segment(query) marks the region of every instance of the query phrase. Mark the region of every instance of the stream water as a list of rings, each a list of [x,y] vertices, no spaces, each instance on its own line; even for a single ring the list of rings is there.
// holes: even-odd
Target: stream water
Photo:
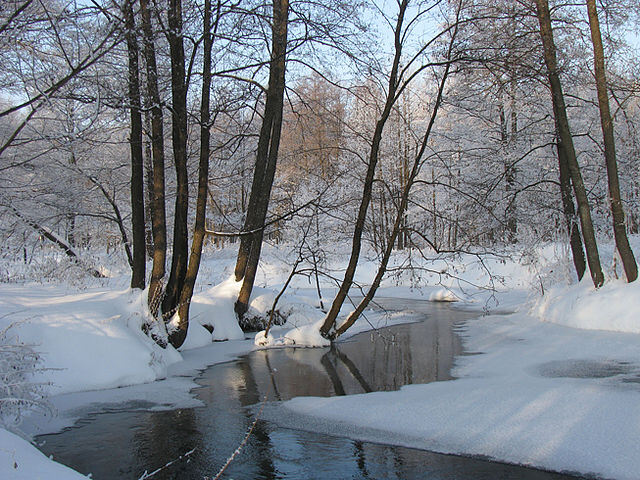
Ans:
[[[421,321],[357,335],[326,349],[285,348],[256,351],[231,362],[213,366],[203,371],[197,382],[201,386],[191,392],[204,403],[203,407],[158,412],[144,411],[144,404],[130,402],[84,418],[61,433],[37,437],[44,453],[83,473],[92,473],[95,479],[139,479],[146,470],[150,472],[174,460],[178,460],[152,477],[156,479],[196,479],[213,478],[244,438],[254,419],[255,410],[247,407],[260,403],[266,396],[269,400],[285,400],[302,395],[329,396],[395,389],[408,384],[450,380],[455,355],[463,354],[460,338],[455,331],[455,325],[477,315],[444,305],[426,302],[384,299],[385,309],[417,311]],[[479,459],[437,454],[420,450],[364,442],[328,435],[281,427],[275,423],[259,420],[242,451],[232,462],[221,478],[252,479],[498,479],[548,480],[573,479],[577,477],[546,472]],[[186,458],[178,459],[180,455],[193,451]]]

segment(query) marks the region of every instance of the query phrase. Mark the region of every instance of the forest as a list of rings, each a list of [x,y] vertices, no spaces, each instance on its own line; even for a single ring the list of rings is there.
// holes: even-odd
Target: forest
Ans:
[[[0,6],[0,275],[0,427],[32,437],[36,430],[19,427],[32,410],[48,410],[56,395],[136,385],[174,376],[188,363],[190,373],[255,348],[302,346],[330,348],[332,357],[322,357],[336,396],[345,391],[330,368],[346,368],[365,392],[375,390],[339,350],[342,339],[398,321],[384,306],[387,297],[466,304],[481,314],[518,312],[533,346],[543,343],[548,322],[577,329],[549,340],[549,354],[537,362],[583,361],[583,347],[594,344],[587,370],[613,367],[611,376],[640,374],[640,353],[632,347],[640,330],[636,253],[640,245],[640,5],[636,0],[324,0],[4,0]],[[636,464],[611,461],[611,454],[580,462],[564,452],[535,459],[515,453],[444,441],[416,445],[426,450],[487,457],[516,464],[614,478],[633,478]],[[490,340],[518,334],[517,321],[490,318],[489,323],[469,325],[464,350],[484,352],[497,370],[506,364]],[[366,399],[326,406],[294,398],[283,407],[266,405],[267,416],[286,417],[279,407],[302,417],[318,406],[318,415],[340,422],[356,418]],[[605,329],[625,337],[619,352],[600,337],[583,337]],[[478,365],[456,359],[454,367],[470,377],[481,375]],[[499,406],[513,400],[503,382],[491,388]],[[89,361],[86,374],[73,369],[104,346],[104,358]],[[404,426],[399,431],[424,439],[440,435]],[[549,429],[562,415],[562,406],[547,407]],[[196,348],[218,349],[209,360],[193,357]],[[439,401],[455,404],[455,385]],[[171,450],[162,463],[175,460],[186,452]],[[387,431],[394,416],[379,425],[360,425]],[[530,441],[552,443],[545,430]],[[219,347],[222,340],[245,342],[238,347]],[[566,448],[590,449],[582,438]],[[605,397],[605,406],[632,398]],[[640,420],[640,409],[630,407],[631,421]],[[13,441],[0,428],[0,446]],[[612,413],[606,425],[625,421]],[[536,362],[541,377],[554,377]],[[488,443],[498,435],[492,423]]]

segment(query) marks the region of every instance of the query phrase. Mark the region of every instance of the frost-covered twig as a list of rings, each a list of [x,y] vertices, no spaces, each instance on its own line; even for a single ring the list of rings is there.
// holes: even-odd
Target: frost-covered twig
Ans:
[[[195,452],[198,448],[194,448],[184,454],[160,467],[152,472],[148,473],[146,470],[143,474],[138,480],[145,480],[150,478],[162,471],[181,460],[188,457]]]
[[[268,396],[265,396],[261,406],[250,428],[242,441],[239,445],[219,471],[213,480],[219,480],[224,472],[235,458],[241,451],[248,441],[259,419],[262,412],[267,401]]]

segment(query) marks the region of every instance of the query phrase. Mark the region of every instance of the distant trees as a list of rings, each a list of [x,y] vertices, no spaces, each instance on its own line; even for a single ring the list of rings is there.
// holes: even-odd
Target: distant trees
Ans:
[[[115,19],[98,15],[95,8],[82,8],[69,2],[38,2],[9,0],[0,6],[0,60],[3,66],[0,78],[3,105],[0,109],[0,120],[4,126],[0,144],[3,192],[0,202],[8,209],[4,212],[18,211],[25,226],[39,226],[34,232],[48,231],[51,235],[39,236],[26,233],[21,237],[25,243],[34,237],[45,239],[58,238],[76,252],[87,242],[81,228],[91,218],[112,221],[116,224],[122,220],[117,209],[109,212],[116,196],[96,185],[104,186],[96,174],[99,166],[87,164],[85,154],[91,144],[107,140],[113,133],[105,129],[97,133],[105,125],[98,116],[103,99],[93,100],[87,76],[98,74],[101,63],[108,57],[123,39],[118,33],[120,25]],[[109,207],[105,211],[100,204],[105,192],[110,199]],[[103,164],[115,168],[113,161]],[[26,247],[23,251],[27,262]]]

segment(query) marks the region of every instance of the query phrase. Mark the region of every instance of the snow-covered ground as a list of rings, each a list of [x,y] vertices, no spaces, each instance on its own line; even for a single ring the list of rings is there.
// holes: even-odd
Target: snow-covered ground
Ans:
[[[329,426],[331,432],[365,440],[397,444],[440,452],[488,456],[503,461],[559,471],[566,470],[595,475],[599,478],[636,479],[640,470],[640,339],[637,334],[574,329],[542,321],[524,311],[507,316],[488,316],[469,322],[464,332],[465,348],[478,354],[459,358],[453,374],[459,378],[453,381],[403,387],[400,391],[328,398],[299,397],[271,410],[273,418],[287,418],[287,425],[322,430]]]
[[[522,255],[485,257],[465,256],[418,264],[419,269],[387,278],[379,295],[465,302],[482,312],[520,310],[511,316],[485,316],[469,323],[464,333],[466,350],[483,354],[461,357],[456,368],[457,381],[407,387],[398,392],[326,399],[300,398],[269,410],[281,418],[281,408],[308,428],[322,429],[330,421],[333,433],[342,427],[347,434],[446,452],[483,455],[506,461],[617,478],[635,478],[640,468],[639,436],[640,426],[640,285],[613,280],[596,292],[587,281],[569,287],[565,284],[570,275],[563,247],[550,245]],[[55,431],[105,404],[139,400],[156,410],[197,404],[188,392],[194,385],[191,379],[197,370],[256,348],[252,339],[245,339],[235,321],[232,304],[239,285],[229,279],[234,255],[225,250],[212,255],[202,268],[197,293],[193,300],[189,336],[181,351],[159,348],[140,331],[145,296],[126,289],[126,276],[94,285],[0,284],[0,329],[16,321],[14,341],[30,344],[41,353],[45,366],[32,380],[45,383],[58,416],[45,423],[40,415],[27,418],[22,429],[29,434]],[[271,329],[271,344],[322,344],[312,325],[322,319],[314,283],[300,276],[277,306],[288,318],[287,324]],[[24,461],[37,453],[29,443],[0,428],[0,476],[11,478],[77,478],[46,458]],[[250,306],[266,313],[287,276],[290,262],[282,252],[267,249]],[[405,320],[402,316],[371,315],[355,325],[351,333]],[[375,261],[362,263],[356,280],[364,284],[374,276]],[[338,277],[345,259],[339,255],[325,269]],[[331,299],[335,285],[322,280],[324,303]],[[406,264],[408,258],[396,257],[392,265]],[[212,334],[201,325],[213,326]],[[47,463],[53,469],[44,476]],[[587,378],[594,371],[599,378]]]

